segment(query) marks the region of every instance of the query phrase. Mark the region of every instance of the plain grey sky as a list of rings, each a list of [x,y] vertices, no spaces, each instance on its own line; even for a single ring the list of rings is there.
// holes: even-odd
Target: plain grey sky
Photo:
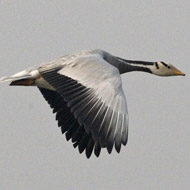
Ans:
[[[129,1],[123,0],[117,1],[111,0],[107,1],[87,0],[40,0],[0,0],[0,76],[13,74],[28,67],[52,60],[68,53],[74,53],[80,50],[87,49],[101,48],[115,55],[129,59],[170,62],[187,74],[185,77],[159,77],[144,73],[136,72],[123,75],[123,86],[127,99],[130,120],[129,133],[129,140],[127,146],[122,148],[121,153],[117,154],[114,150],[110,156],[104,149],[98,159],[93,155],[88,161],[84,154],[80,155],[77,150],[73,149],[71,142],[67,142],[58,127],[50,108],[36,88],[18,87],[10,87],[6,84],[0,84],[0,189],[7,190],[33,189],[48,190],[76,189],[83,190],[96,189],[100,190],[113,189],[125,190],[152,189],[156,190],[163,189],[188,189],[190,184],[190,129],[189,125],[190,103],[189,77],[190,73],[189,55],[190,43],[190,0],[178,0],[149,0],[143,1],[137,0]]]

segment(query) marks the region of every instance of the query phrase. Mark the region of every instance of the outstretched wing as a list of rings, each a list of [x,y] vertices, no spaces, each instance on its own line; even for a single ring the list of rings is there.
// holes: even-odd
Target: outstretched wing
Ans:
[[[78,57],[74,59],[68,60],[59,67],[53,63],[40,67],[39,71],[42,76],[50,85],[54,87],[59,95],[63,98],[73,115],[75,119],[77,119],[79,125],[84,127],[86,134],[91,135],[94,141],[102,147],[106,147],[109,153],[111,153],[114,144],[117,151],[120,152],[121,144],[126,145],[128,136],[127,137],[128,119],[127,107],[124,93],[123,93],[120,75],[118,69],[107,63],[99,54],[93,54],[91,55],[86,55]]]
[[[77,119],[75,119],[73,114],[70,110],[70,107],[68,107],[62,96],[55,91],[50,90],[43,88],[39,88],[40,91],[45,99],[53,110],[53,113],[56,113],[56,119],[58,123],[59,128],[60,127],[63,134],[65,133],[66,139],[69,140],[71,139],[74,147],[75,149],[78,145],[79,152],[81,153],[85,150],[87,158],[91,156],[93,149],[96,156],[98,157],[100,153],[101,149],[100,145],[94,141],[91,134],[87,134],[84,128],[84,126],[80,126]]]

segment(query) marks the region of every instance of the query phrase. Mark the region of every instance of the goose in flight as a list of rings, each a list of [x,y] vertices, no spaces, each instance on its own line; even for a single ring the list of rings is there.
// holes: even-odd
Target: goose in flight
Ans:
[[[114,56],[107,52],[102,50],[92,50],[90,51],[82,51],[73,55],[68,55],[37,67],[22,71],[9,77],[1,77],[0,82],[11,81],[10,85],[33,86],[37,86],[45,99],[56,114],[56,119],[61,130],[65,135],[67,140],[71,140],[74,147],[78,147],[80,154],[85,150],[87,158],[91,157],[92,151],[98,157],[102,148],[107,148],[108,153],[112,153],[113,145],[119,154],[122,145],[126,145],[128,138],[128,113],[125,95],[122,88],[122,84],[120,75],[127,72],[136,71],[141,71],[160,76],[174,76],[179,75],[183,76],[186,75],[170,64],[159,61],[160,62],[154,62],[127,60]]]

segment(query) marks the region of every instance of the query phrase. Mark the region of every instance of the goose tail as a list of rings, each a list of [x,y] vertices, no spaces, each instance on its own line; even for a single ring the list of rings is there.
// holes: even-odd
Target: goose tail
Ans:
[[[0,83],[6,82],[10,82],[11,87],[13,85],[25,86],[29,86],[34,85],[34,80],[36,79],[37,73],[38,72],[32,72],[22,71],[20,72],[10,76],[7,76],[0,78]]]

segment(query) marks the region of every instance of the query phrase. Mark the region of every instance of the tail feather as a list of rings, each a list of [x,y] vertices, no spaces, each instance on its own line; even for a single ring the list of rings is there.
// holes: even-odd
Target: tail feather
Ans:
[[[24,71],[19,72],[11,76],[8,76],[0,78],[0,83],[5,82],[12,82],[20,80],[29,79],[35,79],[39,74],[40,73],[36,70],[28,71],[24,70]]]
[[[29,75],[19,76],[13,76],[15,75],[11,76],[8,76],[0,78],[0,83],[6,82],[10,82],[23,79],[31,78],[31,75],[27,74]]]
[[[31,75],[24,75],[26,76],[18,77],[13,76],[7,77],[8,76],[0,78],[0,83],[5,82],[9,82],[17,80],[26,79],[31,77]]]

